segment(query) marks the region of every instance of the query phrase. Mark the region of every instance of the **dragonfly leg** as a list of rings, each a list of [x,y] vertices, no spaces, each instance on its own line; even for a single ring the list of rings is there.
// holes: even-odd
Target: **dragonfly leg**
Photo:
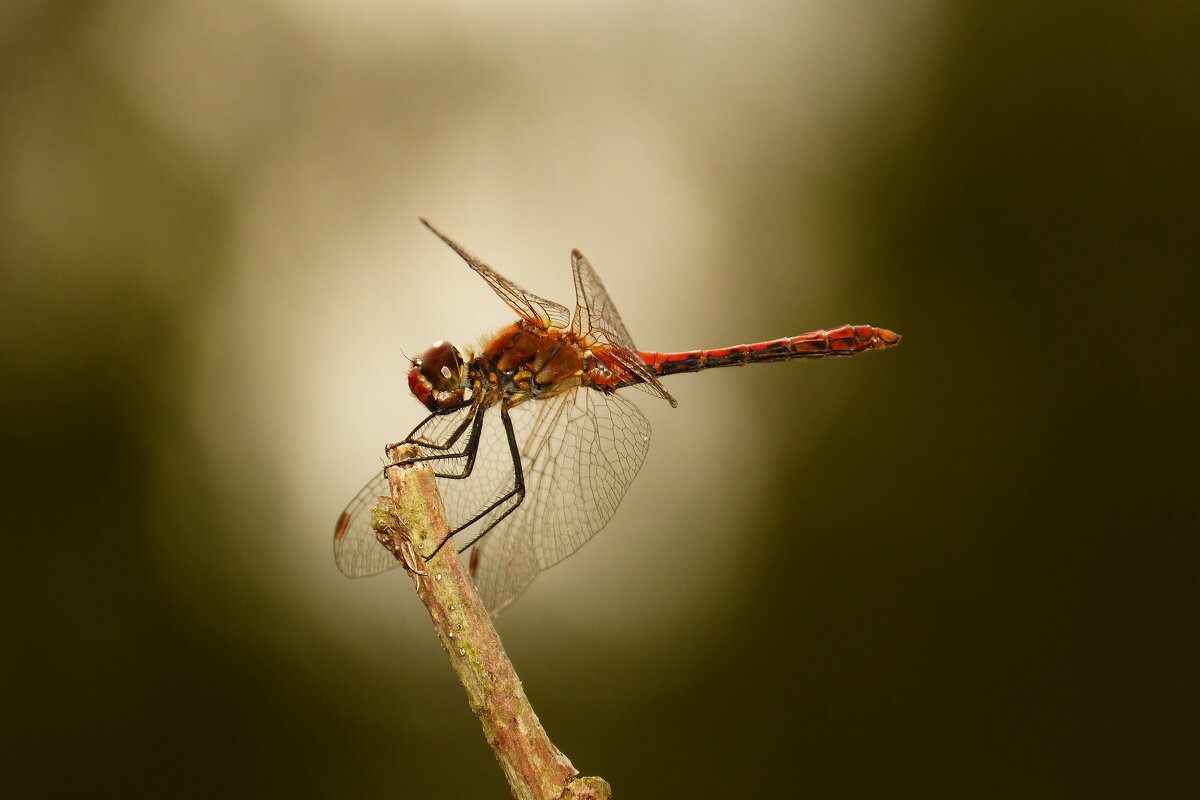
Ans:
[[[431,441],[420,436],[418,432],[432,421],[445,415],[440,411],[430,415],[402,442],[389,445],[384,452],[403,445],[415,445],[422,448],[436,450],[449,450],[461,439],[464,432],[469,428],[471,432],[459,452],[437,453],[407,458],[388,464],[385,468],[409,466],[422,462],[451,461],[457,459],[466,459],[461,471],[451,472],[434,471],[435,476],[450,479],[463,479],[470,475],[474,465],[483,418],[483,410],[477,407],[471,409],[464,419],[443,442]],[[462,410],[460,406],[454,410]]]
[[[513,487],[471,518],[449,533],[430,555],[425,557],[426,561],[434,557],[447,542],[456,535],[503,506],[509,504],[502,512],[464,546],[458,549],[463,552],[477,542],[516,509],[523,502],[525,495],[525,483],[522,462],[512,422],[509,416],[507,404],[501,404],[500,413],[505,432],[513,467]],[[474,459],[474,451],[471,455],[472,464]]]
[[[388,466],[407,466],[415,463],[440,461],[465,460],[460,470],[456,472],[439,471],[435,466],[434,473],[436,477],[451,479],[465,479],[471,475],[476,459],[480,440],[484,415],[481,410],[471,418],[471,432],[463,445],[463,449],[459,452],[435,454],[406,459]],[[455,438],[457,439],[461,432],[457,432]]]
[[[478,407],[472,408],[466,415],[462,421],[443,442],[429,440],[419,435],[420,431],[435,420],[461,410],[471,403],[465,403],[436,411],[425,418],[403,441],[389,444],[385,448],[385,452],[405,444],[413,444],[427,449],[442,450],[448,449],[454,445],[469,426],[479,411]]]

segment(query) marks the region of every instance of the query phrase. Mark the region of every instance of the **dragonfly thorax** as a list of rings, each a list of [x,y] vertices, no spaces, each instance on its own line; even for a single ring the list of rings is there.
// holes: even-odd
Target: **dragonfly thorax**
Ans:
[[[584,341],[569,331],[553,328],[544,328],[520,321],[502,331],[485,345],[481,358],[481,376],[489,387],[505,397],[510,404],[538,397],[543,398],[558,395],[581,385],[584,370],[590,359]]]

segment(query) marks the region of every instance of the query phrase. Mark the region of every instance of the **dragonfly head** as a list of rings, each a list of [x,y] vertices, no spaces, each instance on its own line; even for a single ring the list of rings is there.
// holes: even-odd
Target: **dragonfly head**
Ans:
[[[426,350],[420,357],[413,360],[408,379],[412,394],[431,411],[437,411],[445,405],[461,401],[466,383],[465,361],[460,351],[450,343],[439,341]]]

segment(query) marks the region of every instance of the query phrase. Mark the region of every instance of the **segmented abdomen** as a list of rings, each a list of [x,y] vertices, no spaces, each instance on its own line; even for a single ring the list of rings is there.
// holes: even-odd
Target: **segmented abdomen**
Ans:
[[[900,341],[900,336],[888,330],[865,325],[846,325],[829,331],[820,330],[785,338],[724,348],[673,353],[639,352],[638,354],[657,376],[661,376],[726,366],[735,366],[753,362],[783,361],[799,358],[821,358],[854,355],[861,352],[893,346]]]

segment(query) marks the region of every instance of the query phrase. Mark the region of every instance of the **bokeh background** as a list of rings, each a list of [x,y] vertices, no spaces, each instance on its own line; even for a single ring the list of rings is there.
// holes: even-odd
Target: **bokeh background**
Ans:
[[[889,326],[905,335],[901,348],[846,361],[760,366],[673,379],[679,410],[640,397],[656,429],[648,462],[612,524],[584,550],[538,580],[500,619],[500,631],[549,734],[583,772],[607,777],[620,797],[1170,797],[1195,786],[1197,563],[1193,272],[1200,260],[1200,13],[1194,3],[684,2],[78,2],[7,1],[0,8],[0,367],[3,383],[3,730],[1,783],[38,795],[506,797],[507,790],[405,577],[347,581],[334,568],[329,538],[337,513],[422,413],[404,387],[404,359],[442,338],[469,345],[513,316],[416,218],[423,214],[510,277],[549,298],[570,299],[569,249],[582,248],[603,276],[640,346],[650,349],[713,347],[854,322]]]

